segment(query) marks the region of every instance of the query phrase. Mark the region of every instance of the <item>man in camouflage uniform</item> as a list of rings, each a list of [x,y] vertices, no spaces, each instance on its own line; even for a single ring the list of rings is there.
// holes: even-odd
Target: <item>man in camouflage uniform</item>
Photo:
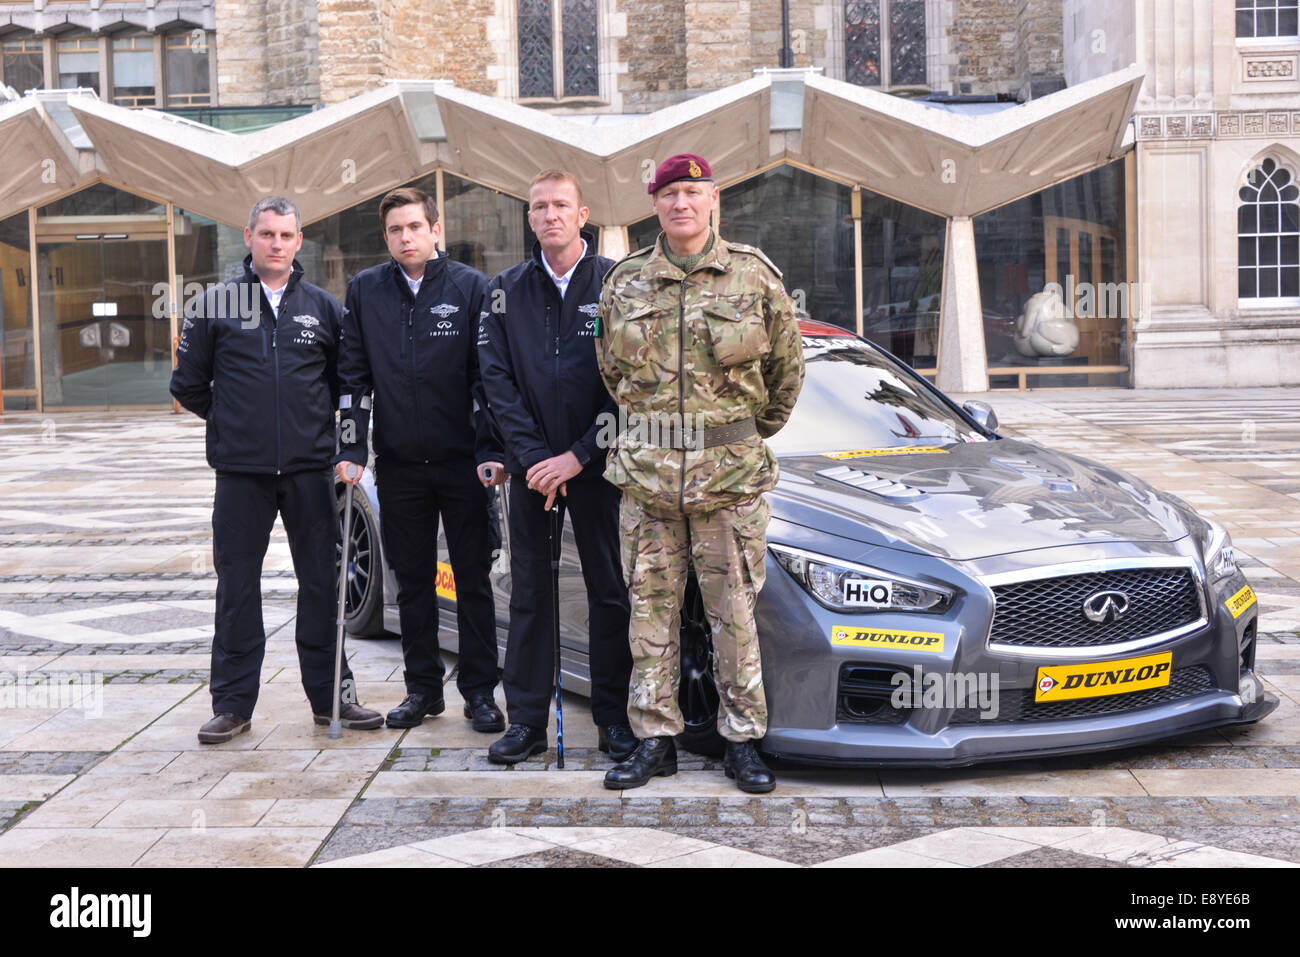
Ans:
[[[680,612],[690,564],[694,567],[713,636],[715,676],[720,698],[718,729],[727,742],[725,769],[743,791],[770,792],[776,783],[753,745],[766,734],[767,715],[753,610],[764,580],[765,532],[770,512],[762,494],[778,482],[778,461],[762,440],[781,429],[793,409],[805,372],[795,312],[777,270],[758,249],[722,240],[710,228],[719,193],[705,159],[682,153],[660,164],[648,188],[663,231],[654,247],[635,252],[611,268],[603,284],[597,352],[605,382],[626,418],[609,456],[605,477],[624,491],[620,518],[624,572],[630,583],[632,610],[630,640],[634,664],[628,703],[629,722],[641,742],[631,758],[606,773],[606,788],[631,788],[676,771],[674,736],[685,729],[678,705]]]

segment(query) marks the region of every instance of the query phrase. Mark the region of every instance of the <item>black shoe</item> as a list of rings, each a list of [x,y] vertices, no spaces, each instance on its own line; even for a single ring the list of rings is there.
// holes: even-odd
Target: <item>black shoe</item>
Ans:
[[[251,727],[251,719],[227,712],[216,714],[199,729],[198,736],[199,743],[222,743],[230,740],[237,735],[249,731]]]
[[[765,765],[752,740],[741,742],[727,742],[724,769],[726,776],[735,780],[739,789],[748,793],[768,793],[774,789],[776,782],[774,775]]]
[[[403,702],[387,714],[386,721],[388,728],[411,728],[420,725],[426,715],[434,716],[442,713],[445,709],[445,702],[442,695],[435,696],[423,693],[412,693],[407,695]]]
[[[363,707],[356,703],[346,702],[340,705],[340,727],[352,730],[372,730],[380,728],[383,724],[383,718],[378,712]],[[319,725],[329,725],[332,721],[332,715],[313,714],[314,722]]]
[[[646,785],[653,776],[667,776],[677,773],[676,749],[673,737],[650,737],[640,742],[629,759],[606,772],[604,786],[610,789],[627,789]]]
[[[606,753],[616,762],[622,762],[628,759],[635,750],[639,742],[629,725],[624,723],[598,727],[598,749],[602,752]]]
[[[463,712],[465,717],[471,720],[474,731],[491,733],[505,730],[505,717],[496,705],[493,697],[489,694],[481,694],[474,696],[465,703]]]
[[[498,764],[514,764],[526,759],[534,754],[546,751],[548,747],[546,729],[516,723],[510,725],[504,736],[490,746],[488,752],[488,761]]]

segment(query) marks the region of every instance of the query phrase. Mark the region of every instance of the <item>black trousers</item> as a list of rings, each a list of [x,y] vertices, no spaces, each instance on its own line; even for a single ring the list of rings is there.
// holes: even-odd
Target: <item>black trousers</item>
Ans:
[[[266,639],[262,615],[260,582],[262,567],[277,512],[284,523],[298,585],[296,640],[303,686],[315,714],[331,714],[337,628],[337,550],[340,530],[329,469],[278,475],[217,472],[213,513],[213,551],[218,579],[210,685],[214,711],[251,717],[257,699]],[[345,686],[351,684],[352,674],[345,660],[343,670]]]
[[[568,481],[567,496],[556,496],[560,507],[558,528],[561,532],[566,511],[570,517],[587,592],[589,619],[588,647],[592,689],[591,700],[593,718],[598,725],[627,724],[627,700],[632,662],[628,636],[630,610],[627,587],[622,575],[618,523],[620,490],[599,476]],[[544,508],[545,496],[528,489],[524,476],[513,475],[510,482],[511,594],[509,635],[503,683],[511,722],[546,728],[554,686],[554,646],[551,593],[552,579],[548,550],[550,515]]]
[[[437,463],[409,463],[383,459],[376,464],[375,474],[380,505],[380,522],[386,558],[396,576],[407,693],[442,694],[445,671],[438,640],[439,612],[436,590],[438,525],[441,518],[455,582],[459,646],[458,689],[466,699],[479,694],[492,694],[498,679],[495,613],[490,577],[493,547],[487,492],[475,477],[475,463],[468,459]]]

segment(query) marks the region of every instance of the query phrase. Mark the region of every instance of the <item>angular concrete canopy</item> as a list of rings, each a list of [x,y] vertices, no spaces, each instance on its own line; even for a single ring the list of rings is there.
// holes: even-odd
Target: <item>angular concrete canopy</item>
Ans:
[[[306,222],[324,218],[417,176],[418,145],[404,113],[399,89],[385,88],[364,94],[328,110],[316,111],[257,132],[240,136],[148,110],[130,110],[80,96],[70,103],[94,144],[106,177],[128,189],[171,198],[178,206],[229,225],[242,225],[248,209],[263,195],[285,195],[298,205]]]
[[[1101,165],[1121,155],[1126,131],[1145,72],[1133,66],[994,114],[971,116],[936,110],[916,102],[816,76],[806,78],[802,149],[790,152],[788,158],[907,203],[948,217],[974,216]]]
[[[0,105],[0,154],[5,158],[0,170],[0,218],[8,217],[31,205],[40,205],[79,185],[82,178],[79,173],[77,153],[68,136],[49,113],[39,99],[28,97]]]
[[[571,169],[581,180],[594,223],[624,225],[651,214],[644,184],[656,164],[675,152],[696,151],[710,158],[719,184],[735,182],[773,164],[789,161],[949,218],[976,215],[1120,156],[1143,73],[1132,67],[1019,106],[981,117],[957,114],[810,74],[767,74],[650,114],[634,116],[556,116],[435,81],[396,81],[347,101],[252,134],[238,136],[148,110],[128,110],[81,95],[66,100],[93,145],[93,162],[80,161],[86,184],[102,177],[127,190],[168,197],[186,209],[234,226],[258,197],[275,192],[294,198],[308,222],[321,219],[438,168],[519,197],[538,168],[554,166]],[[56,156],[76,156],[66,135],[31,103],[0,107],[0,152],[33,160]],[[771,130],[773,87],[802,92],[802,128]],[[45,195],[27,183],[27,191],[0,193],[0,216],[9,215]],[[55,192],[68,192],[67,180]]]

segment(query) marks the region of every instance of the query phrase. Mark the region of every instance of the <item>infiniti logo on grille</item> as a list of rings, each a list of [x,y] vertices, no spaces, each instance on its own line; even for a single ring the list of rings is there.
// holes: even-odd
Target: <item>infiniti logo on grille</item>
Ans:
[[[1122,617],[1129,609],[1129,598],[1124,592],[1113,590],[1095,592],[1083,601],[1083,612],[1089,620],[1096,623],[1103,624],[1115,621]]]

